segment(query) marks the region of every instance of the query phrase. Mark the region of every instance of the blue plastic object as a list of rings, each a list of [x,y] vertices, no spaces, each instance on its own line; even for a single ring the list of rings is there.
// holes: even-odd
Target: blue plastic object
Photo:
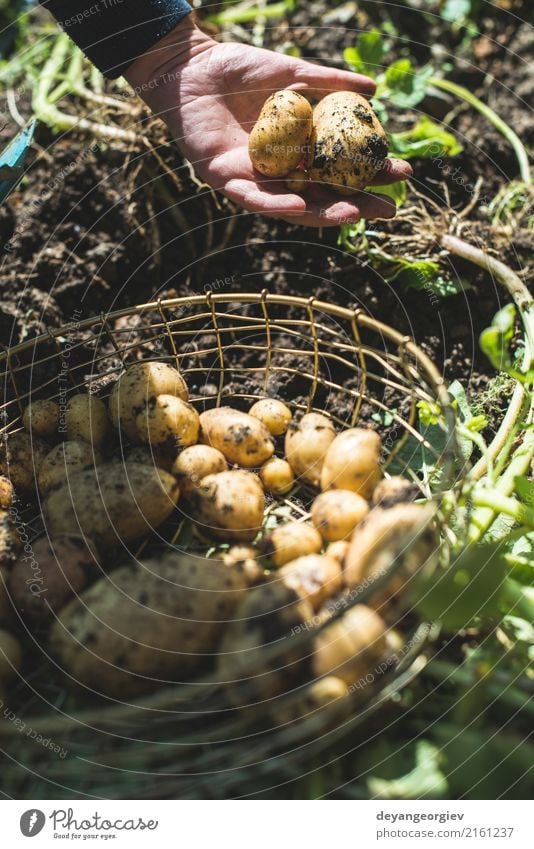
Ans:
[[[36,122],[32,121],[29,125],[16,135],[2,152],[0,152],[0,203],[4,202],[20,181],[24,172],[24,163],[33,139]]]

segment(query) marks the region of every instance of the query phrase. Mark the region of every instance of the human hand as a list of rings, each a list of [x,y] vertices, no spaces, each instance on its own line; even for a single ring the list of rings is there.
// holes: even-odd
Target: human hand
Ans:
[[[280,89],[291,88],[317,100],[333,90],[353,90],[370,97],[376,86],[370,78],[353,73],[320,66],[275,52],[237,43],[218,43],[198,29],[189,16],[129,68],[125,76],[152,110],[167,123],[180,149],[205,181],[247,210],[313,227],[336,226],[363,218],[392,218],[395,214],[395,203],[388,198],[364,191],[342,198],[330,190],[312,183],[305,197],[289,192],[282,181],[264,177],[253,169],[248,150],[248,136],[268,95]],[[374,181],[375,185],[391,183],[411,176],[411,167],[405,161],[388,159]]]

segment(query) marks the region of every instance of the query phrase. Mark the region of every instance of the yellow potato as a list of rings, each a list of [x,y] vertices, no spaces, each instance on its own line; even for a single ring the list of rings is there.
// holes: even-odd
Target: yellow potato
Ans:
[[[278,574],[285,585],[290,587],[298,592],[300,596],[309,602],[315,610],[319,609],[326,600],[338,594],[343,585],[343,577],[339,562],[325,555],[312,554],[301,557],[284,565],[280,570]]]
[[[310,103],[303,95],[291,90],[282,90],[271,95],[265,102],[249,137],[249,154],[255,169],[265,176],[272,177],[284,177],[296,168],[302,160],[309,156],[309,143],[312,130],[312,109]]]
[[[200,436],[200,441],[221,451],[229,463],[236,464],[245,468],[251,468],[260,466],[274,454],[274,443],[267,427],[255,417],[228,407],[222,407],[203,412],[200,416],[201,431]]]
[[[289,191],[302,194],[309,188],[310,180],[309,175],[306,170],[298,169],[294,169],[286,178],[285,182]]]
[[[32,492],[35,488],[35,482],[41,464],[49,452],[51,447],[39,438],[21,431],[7,437],[6,441],[0,441],[0,473],[8,478],[16,490]]]
[[[50,400],[37,400],[30,403],[24,410],[22,419],[25,429],[35,437],[39,437],[45,440],[50,439],[53,441],[57,438],[60,416],[60,409],[57,402]]]
[[[189,404],[175,396],[162,394],[147,404],[143,411],[139,413],[136,419],[137,433],[141,440],[152,445],[165,446],[171,448],[187,447],[195,444],[198,438],[200,425],[198,412]]]
[[[313,669],[316,676],[335,674],[349,685],[357,682],[373,671],[383,656],[387,648],[385,623],[375,611],[363,605],[356,605],[349,610],[339,619],[323,630],[315,639],[315,653],[313,659]]]
[[[349,542],[345,540],[339,540],[329,544],[326,550],[326,555],[338,561],[343,569],[344,563],[349,547]]]
[[[356,527],[369,512],[368,504],[362,497],[353,492],[342,490],[332,490],[320,494],[313,502],[311,516],[313,523],[320,533],[325,542],[333,542],[348,539]]]
[[[376,174],[382,167],[388,151],[387,137],[385,132],[367,100],[356,92],[338,91],[325,96],[317,105],[313,112],[313,127],[311,143],[312,155],[309,171],[311,180],[320,182],[342,194],[349,194],[363,189],[371,183]]]
[[[239,570],[244,576],[247,584],[251,586],[264,580],[268,574],[257,561],[258,551],[252,546],[243,544],[232,546],[229,551],[222,554],[221,558],[225,565],[230,568]]]
[[[267,462],[262,465],[259,471],[259,477],[266,491],[275,495],[282,495],[286,494],[293,488],[295,481],[294,473],[290,465],[287,461],[277,457],[271,457]]]
[[[183,449],[175,460],[171,470],[178,480],[181,494],[187,498],[194,490],[200,486],[202,479],[210,475],[228,470],[228,465],[224,456],[219,450],[208,445],[199,444]]]
[[[321,722],[324,728],[326,718],[323,712],[341,699],[346,699],[348,695],[348,689],[346,684],[340,677],[329,675],[311,683],[303,690],[299,690],[290,698],[282,702],[276,701],[273,705],[271,713],[276,720],[277,727],[304,719],[321,712]],[[348,700],[347,708],[351,705]]]
[[[92,445],[82,441],[68,441],[57,445],[46,456],[40,466],[38,474],[38,488],[40,493],[44,494],[61,484],[68,482],[72,475],[79,471],[92,468],[102,462],[101,454]]]
[[[333,440],[326,453],[321,473],[321,486],[322,490],[336,489],[349,490],[369,500],[381,476],[380,461],[380,453],[381,445],[380,438],[376,432],[369,429],[357,428],[351,428],[341,433]]]
[[[2,475],[0,478],[0,508],[5,509],[9,508],[13,504],[14,492],[13,485],[10,480],[6,477]]]
[[[250,409],[248,414],[258,419],[267,427],[272,436],[281,436],[286,432],[292,418],[291,410],[280,400],[269,398],[258,400]]]
[[[136,422],[137,417],[144,409],[146,405],[160,395],[172,395],[186,402],[189,396],[186,382],[178,370],[164,362],[158,362],[145,361],[131,366],[120,376],[113,388],[109,401],[110,414],[114,426],[123,430],[132,442],[140,442]]]
[[[292,521],[277,527],[269,534],[262,539],[261,546],[261,553],[266,558],[276,567],[280,567],[303,556],[320,553],[322,546],[322,540],[318,531],[310,525],[300,522]]]
[[[199,486],[190,493],[191,511],[192,516],[206,534],[217,539],[234,542],[250,542],[255,538],[262,525],[265,506],[265,496],[257,475],[241,470],[234,470],[209,475],[202,480]]]
[[[72,396],[68,402],[65,415],[68,440],[86,442],[99,449],[103,444],[109,431],[109,420],[106,406],[102,400],[94,395],[84,394]]]
[[[114,570],[110,576],[103,577],[65,607],[51,629],[50,648],[59,664],[72,679],[90,690],[120,699],[189,679],[216,653],[223,628],[231,626],[235,608],[245,592],[248,583],[238,570],[231,570],[219,561],[172,552],[139,565],[133,561]]]
[[[318,487],[320,483],[323,461],[330,445],[336,437],[335,429],[331,420],[323,414],[315,413],[308,413],[297,423],[293,423],[289,426],[285,439],[285,448],[286,458],[290,464],[297,478]]]
[[[58,534],[80,534],[94,541],[98,548],[128,542],[138,539],[160,525],[172,513],[179,496],[179,488],[175,478],[163,470],[139,464],[108,463],[73,474],[66,483],[49,493],[44,502],[43,509],[46,530],[50,536]]]
[[[388,508],[400,503],[411,502],[421,494],[419,489],[414,482],[401,476],[394,476],[389,478],[385,478],[380,481],[374,490],[372,496],[372,505]]]

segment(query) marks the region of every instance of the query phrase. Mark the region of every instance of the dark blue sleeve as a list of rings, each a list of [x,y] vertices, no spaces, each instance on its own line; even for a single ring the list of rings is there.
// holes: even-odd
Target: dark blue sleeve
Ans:
[[[98,68],[109,78],[118,78],[133,61],[166,35],[193,9],[185,0],[41,0],[42,5],[49,10],[64,30]]]

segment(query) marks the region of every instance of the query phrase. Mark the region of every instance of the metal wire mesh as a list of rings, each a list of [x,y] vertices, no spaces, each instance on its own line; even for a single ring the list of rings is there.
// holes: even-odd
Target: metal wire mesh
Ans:
[[[393,470],[405,441],[422,448],[441,471],[444,487],[454,458],[453,432],[454,414],[443,380],[432,362],[410,339],[364,313],[315,300],[263,293],[255,294],[212,293],[145,304],[80,321],[26,341],[0,354],[0,375],[5,395],[0,410],[3,434],[16,432],[21,426],[21,413],[29,401],[44,397],[64,404],[70,395],[85,389],[106,398],[119,374],[130,364],[146,357],[177,364],[188,383],[191,400],[199,411],[226,403],[245,410],[260,396],[279,397],[295,411],[325,411],[341,429],[367,422],[378,429],[383,439],[385,471]],[[165,688],[133,705],[112,705],[71,715],[56,703],[38,722],[42,733],[67,734],[75,751],[73,739],[104,734],[113,764],[123,754],[126,763],[131,756],[112,747],[117,730],[135,732],[150,714],[158,734],[179,742],[183,733],[193,747],[195,736],[190,727],[191,717],[203,716],[202,744],[212,740],[214,747],[194,756],[195,769],[213,770],[228,757],[237,758],[232,733],[257,726],[259,710],[237,720],[221,711],[220,697],[208,677],[194,686]],[[414,675],[429,629],[418,629],[366,697],[364,709],[358,695],[358,717],[365,718],[397,687]],[[239,749],[238,766],[276,751],[288,756],[312,735],[320,748],[323,737],[317,734],[317,717],[312,716],[266,737],[255,738],[257,744]],[[445,438],[438,452],[416,426],[419,401],[439,405]],[[285,507],[297,518],[307,518],[306,495],[297,488],[285,498]],[[135,743],[161,767],[166,761],[155,739],[138,735]],[[174,522],[165,534],[157,533],[158,543],[179,545],[184,522]],[[357,599],[360,603],[387,582],[387,573],[373,587],[363,591]],[[39,515],[25,517],[34,532],[39,533]],[[182,752],[179,769],[183,772],[193,756]],[[146,538],[136,552],[138,556],[154,544]],[[13,730],[0,724],[0,737],[9,737]],[[349,604],[333,613],[328,622],[343,614]],[[277,510],[281,501],[272,501],[267,510]],[[338,727],[351,730],[345,720]],[[201,693],[201,708],[194,702]],[[63,771],[67,764],[55,765]]]

